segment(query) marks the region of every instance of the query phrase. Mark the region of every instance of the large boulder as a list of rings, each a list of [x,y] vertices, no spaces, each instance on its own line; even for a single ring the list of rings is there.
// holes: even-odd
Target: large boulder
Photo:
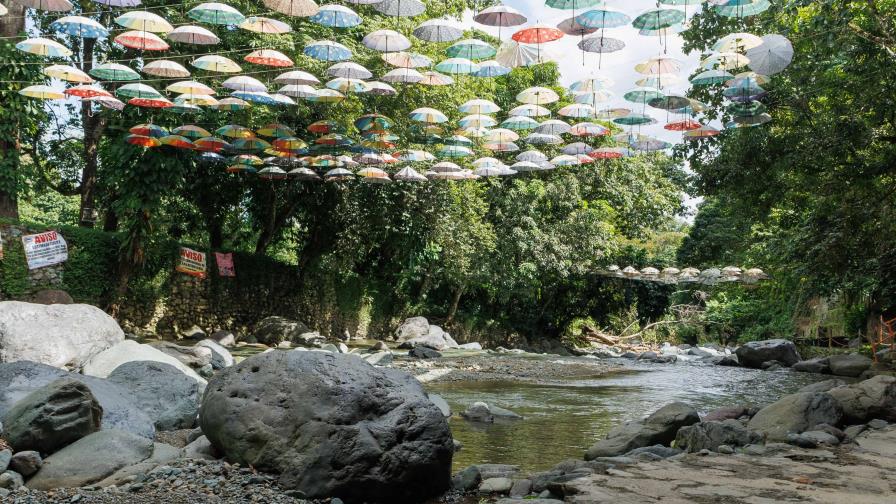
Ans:
[[[123,331],[109,315],[94,306],[79,304],[66,305],[62,304],[46,305],[12,301],[0,302],[0,363],[20,361],[37,362],[60,368],[79,369],[92,357],[125,339]]]
[[[430,326],[428,320],[424,317],[413,317],[405,320],[399,327],[396,332],[396,340],[399,342],[403,342],[427,335]]]
[[[69,372],[43,364],[24,361],[0,365],[0,417],[4,416],[17,402],[36,390],[62,378],[69,378],[85,384],[99,403],[103,410],[101,428],[123,430],[150,439],[154,438],[155,432],[153,423],[147,415],[133,400],[129,392],[118,385],[103,379]]]
[[[685,403],[677,402],[664,406],[643,420],[624,423],[611,429],[604,440],[598,441],[585,454],[586,461],[601,457],[613,457],[622,455],[634,449],[658,444],[667,445],[674,440],[679,429],[700,422],[699,413]]]
[[[163,341],[150,343],[151,346],[172,357],[178,360],[190,368],[195,369],[200,369],[211,364],[213,356],[210,348],[202,346],[182,346],[171,342]]]
[[[430,325],[427,333],[423,335],[407,340],[402,343],[402,347],[412,347],[421,346],[441,351],[447,348],[459,348],[457,342],[446,332],[440,326]]]
[[[790,367],[795,371],[825,374],[832,372],[831,371],[828,357],[820,357],[797,362]]]
[[[286,341],[293,342],[298,342],[301,335],[312,331],[306,325],[301,322],[278,316],[271,316],[261,320],[257,325],[253,334],[257,342],[271,346],[276,346],[282,342]]]
[[[2,418],[3,436],[16,451],[34,450],[43,453],[52,453],[100,429],[103,411],[99,403],[86,385],[70,378],[61,378],[31,392],[14,404]]]
[[[826,424],[835,426],[840,424],[843,414],[841,407],[829,393],[821,392],[803,392],[787,395],[758,411],[749,422],[747,427],[752,430],[764,435],[770,440],[777,441],[786,441],[789,434],[799,434],[819,424]]]
[[[773,361],[777,361],[786,366],[791,366],[801,360],[795,345],[792,341],[781,339],[768,340],[751,342],[746,343],[737,349],[735,353],[741,366],[746,367],[760,369],[764,362]]]
[[[122,364],[109,375],[108,380],[126,390],[135,403],[152,419],[157,430],[164,431],[193,428],[196,422],[203,387],[197,382],[169,364],[150,361],[136,361]]]
[[[117,367],[128,362],[139,361],[149,361],[165,363],[173,366],[183,373],[201,384],[205,385],[207,381],[202,378],[191,368],[176,358],[150,345],[141,344],[131,340],[126,340],[106,350],[95,356],[86,363],[83,370],[84,374],[104,378],[109,376]]]
[[[338,497],[350,502],[417,502],[441,493],[449,487],[453,444],[447,421],[416,380],[406,373],[386,368],[376,368],[354,356],[321,352],[300,352],[290,351],[258,354],[218,373],[207,387],[200,411],[200,426],[212,445],[229,460],[281,475],[281,486],[299,490],[309,498]]]
[[[865,423],[873,419],[881,419],[890,422],[896,422],[896,377],[879,375],[852,385],[830,389],[829,393],[839,404],[843,411],[846,423],[851,424]]]
[[[843,354],[841,355],[834,355],[828,358],[831,375],[832,374],[839,376],[857,377],[871,367],[872,361],[870,358],[856,354]]]
[[[196,344],[197,347],[203,347],[209,349],[211,353],[211,364],[214,369],[222,369],[234,365],[234,359],[231,353],[223,346],[217,342],[211,339],[204,339]]]
[[[726,419],[728,420],[703,422],[681,428],[677,434],[675,443],[677,447],[693,453],[706,449],[713,451],[718,451],[719,446],[726,445],[732,447],[744,446],[761,441],[761,436],[748,430],[742,423],[734,419]]]
[[[103,479],[124,467],[140,463],[152,455],[154,446],[151,440],[122,431],[114,430],[103,430],[80,439],[45,459],[40,469],[27,483],[28,488],[40,490],[49,490],[55,488],[75,488],[89,485]]]
[[[58,304],[66,304],[64,305],[74,304],[74,300],[69,293],[63,290],[53,289],[44,289],[33,294],[30,299],[30,302],[37,304],[49,305]]]

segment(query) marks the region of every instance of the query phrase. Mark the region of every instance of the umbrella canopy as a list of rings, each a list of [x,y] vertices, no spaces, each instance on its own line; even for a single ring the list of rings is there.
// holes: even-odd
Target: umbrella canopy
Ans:
[[[161,77],[176,78],[184,78],[190,76],[190,72],[180,64],[176,62],[168,60],[155,60],[145,64],[142,70],[145,74]]]
[[[458,172],[462,170],[460,166],[452,162],[446,161],[442,161],[432,166],[430,171],[440,173]]]
[[[545,4],[549,7],[566,10],[575,10],[582,9],[596,5],[603,2],[605,0],[546,0]]]
[[[534,150],[529,150],[516,155],[516,160],[521,162],[540,163],[548,161],[548,157],[540,151]]]
[[[73,4],[67,0],[16,0],[17,3],[23,6],[49,12],[66,12],[73,9]]]
[[[625,93],[624,96],[625,100],[635,103],[646,103],[652,100],[662,98],[666,95],[658,89],[652,88],[635,88]]]
[[[501,127],[504,128],[516,131],[530,130],[538,127],[539,123],[530,117],[520,116],[510,116],[501,123]]]
[[[624,150],[620,148],[614,147],[601,147],[589,153],[589,157],[596,159],[616,159],[624,157]]]
[[[156,14],[148,11],[134,10],[126,12],[115,19],[115,23],[125,28],[156,33],[170,33],[174,28],[167,20]]]
[[[555,157],[549,161],[553,166],[576,166],[580,164],[579,159],[573,155],[564,154]]]
[[[330,181],[335,181],[346,180],[354,178],[354,174],[346,169],[342,168],[335,168],[328,171],[324,174],[325,180]]]
[[[768,0],[718,0],[714,8],[718,14],[728,17],[742,18],[759,14],[770,8],[771,4]]]
[[[220,3],[203,3],[187,11],[187,16],[198,21],[212,24],[223,25],[238,25],[245,20],[245,16],[234,8],[228,5]]]
[[[66,95],[61,91],[57,90],[45,85],[31,85],[19,90],[19,94],[27,97],[47,100],[64,99]]]
[[[183,93],[174,98],[175,105],[183,106],[187,108],[201,106],[211,106],[220,103],[213,96],[206,94]]]
[[[357,172],[358,177],[362,177],[362,181],[374,183],[387,183],[392,182],[387,173],[381,169],[372,167],[367,167]]]
[[[287,56],[279,51],[268,49],[261,49],[252,52],[245,56],[244,60],[250,63],[266,66],[277,67],[289,67],[294,65],[294,62]]]
[[[368,70],[359,64],[352,62],[340,62],[328,68],[327,73],[332,76],[344,78],[365,80],[370,78],[374,75]]]
[[[617,124],[630,126],[647,125],[652,124],[657,121],[651,117],[644,114],[639,114],[633,113],[626,116],[620,117],[613,119],[613,122]]]
[[[147,148],[156,147],[161,145],[159,139],[137,135],[128,135],[125,140],[130,144]]]
[[[109,32],[105,27],[95,20],[81,16],[66,16],[56,20],[50,24],[49,28],[55,32],[83,38],[108,38]]]
[[[283,73],[277,76],[274,80],[274,83],[286,85],[315,85],[320,84],[319,79],[313,75],[307,72],[295,70]]]
[[[519,93],[516,97],[516,101],[526,104],[549,104],[559,100],[559,95],[554,91],[548,88],[542,87],[531,87]]]
[[[511,130],[503,128],[498,128],[490,131],[486,136],[487,141],[492,142],[504,143],[509,142],[516,142],[521,137],[517,133]]]
[[[731,73],[724,70],[706,70],[691,78],[690,81],[694,86],[703,86],[721,84],[729,81],[734,77]]]
[[[431,108],[419,108],[409,113],[409,118],[414,121],[426,123],[430,124],[443,123],[448,121],[447,116],[438,110]]]
[[[542,44],[558,40],[564,36],[563,32],[556,28],[544,25],[537,25],[532,27],[523,29],[518,31],[511,36],[513,40],[520,43],[531,44]]]
[[[707,138],[719,135],[721,132],[717,129],[707,125],[704,125],[697,129],[686,131],[683,135],[686,139],[691,140],[698,140]]]
[[[556,136],[568,133],[571,129],[571,126],[566,122],[558,120],[547,120],[538,125],[535,129],[535,134],[554,135]]]
[[[690,106],[690,101],[687,97],[672,95],[667,95],[662,97],[651,99],[646,103],[651,107],[670,111],[684,108]]]
[[[471,128],[475,129],[484,128],[489,128],[497,124],[497,120],[488,115],[478,114],[471,114],[458,121],[458,125],[463,128]]]
[[[384,82],[376,81],[368,81],[367,84],[368,88],[364,93],[375,96],[394,96],[398,94],[397,90],[390,85]]]
[[[326,83],[327,88],[338,91],[342,93],[360,93],[364,92],[368,89],[366,82],[358,79],[344,78],[335,78]]]
[[[423,72],[423,79],[420,84],[432,86],[441,86],[450,85],[454,83],[454,79],[449,76],[437,72],[429,71],[427,72]]]
[[[137,83],[129,83],[120,87],[115,91],[117,95],[132,98],[161,98],[162,94],[154,88],[145,84]]]
[[[655,8],[647,11],[636,17],[632,22],[632,26],[641,30],[656,30],[670,27],[682,23],[686,17],[683,11],[672,9]]]
[[[193,142],[195,147],[199,150],[210,152],[219,152],[230,148],[231,146],[228,142],[220,138],[210,136],[208,137],[198,139]]]
[[[501,76],[506,75],[511,72],[510,68],[502,65],[493,59],[478,63],[479,69],[472,74],[477,77],[488,78],[500,77]]]
[[[217,55],[204,55],[192,61],[191,65],[202,70],[221,73],[237,73],[242,71],[241,67],[231,59]]]
[[[526,172],[537,171],[541,169],[541,166],[531,161],[519,161],[510,166],[511,169],[518,172]]]
[[[584,25],[579,24],[574,16],[563,21],[557,25],[557,28],[567,35],[576,36],[583,36],[590,35],[598,31],[597,28],[582,26]]]
[[[196,45],[214,45],[220,43],[220,38],[210,31],[200,26],[187,25],[177,27],[167,35],[169,40],[180,43]]]
[[[282,169],[278,167],[273,167],[269,166],[259,170],[257,175],[260,179],[267,180],[283,180],[288,177],[287,173]]]
[[[167,91],[180,94],[207,95],[214,95],[215,91],[208,86],[202,83],[194,81],[181,81],[170,84],[166,88]]]
[[[355,127],[361,131],[372,130],[370,129],[381,130],[385,130],[391,128],[393,123],[392,120],[385,116],[378,114],[368,114],[358,118],[354,122]]]
[[[598,29],[614,28],[627,25],[631,22],[631,18],[626,14],[620,11],[606,7],[597,8],[589,10],[580,14],[575,18],[578,24],[587,27]]]
[[[426,56],[418,53],[400,52],[389,52],[381,55],[381,58],[387,63],[393,66],[401,68],[416,68],[432,66],[433,60]]]
[[[549,54],[538,47],[512,41],[503,44],[496,57],[496,61],[505,66],[510,68],[514,68],[544,63],[550,60]]]
[[[128,100],[126,104],[146,108],[167,108],[173,106],[172,102],[166,98],[162,97],[153,97],[147,98],[135,97]]]
[[[316,95],[308,98],[307,99],[312,102],[317,103],[338,103],[344,100],[345,96],[338,91],[331,89],[322,89],[318,90]]]
[[[565,117],[580,118],[590,118],[595,116],[595,110],[591,105],[575,103],[565,106],[558,111],[558,114]]]
[[[489,44],[479,39],[467,39],[456,42],[446,49],[446,54],[451,57],[460,57],[472,60],[477,59],[486,59],[495,55],[498,51]]]
[[[647,75],[653,75],[675,73],[679,72],[681,69],[681,62],[675,59],[667,57],[653,57],[635,66],[635,70],[639,73]]]
[[[19,50],[28,53],[48,57],[67,57],[73,54],[71,50],[58,42],[44,38],[30,38],[23,41],[16,43],[15,47]]]
[[[597,90],[592,92],[576,93],[574,95],[574,100],[576,103],[585,104],[595,107],[602,103],[610,101],[614,95],[610,90]]]
[[[445,145],[437,152],[438,156],[448,158],[463,158],[472,156],[473,154],[472,150],[468,147],[464,146],[452,145]]]
[[[65,81],[75,83],[89,83],[94,82],[94,79],[78,68],[68,65],[51,65],[42,69],[42,73],[48,77],[55,78]]]
[[[611,38],[601,35],[597,36],[592,36],[579,41],[578,48],[586,52],[605,54],[619,51],[625,48],[625,42],[619,39]]]
[[[345,46],[337,42],[325,40],[311,43],[304,48],[303,53],[312,58],[324,61],[342,61],[350,59],[352,55],[351,51]]]
[[[423,75],[411,68],[397,68],[388,72],[382,76],[382,81],[393,83],[418,83],[424,80]]]
[[[412,168],[410,167],[406,167],[394,174],[393,179],[397,181],[414,182],[423,182],[427,181],[427,178]]]
[[[638,86],[643,87],[650,87],[662,89],[662,88],[678,84],[682,81],[681,77],[674,74],[658,74],[656,75],[649,75],[639,79],[634,83]]]
[[[721,38],[712,46],[712,50],[718,52],[742,52],[761,45],[764,41],[761,37],[748,33],[739,32],[729,34]]]
[[[788,67],[792,60],[794,51],[791,43],[786,37],[775,34],[762,36],[762,44],[748,50],[746,54],[750,61],[749,66],[753,71],[763,75],[773,75],[782,71]]]
[[[381,2],[373,4],[374,9],[381,13],[389,16],[404,17],[412,17],[420,15],[424,13],[426,9],[425,4],[419,0],[384,0]]]
[[[90,75],[99,79],[117,81],[127,81],[140,79],[140,75],[134,70],[129,67],[116,63],[104,63],[96,66],[89,71]]]
[[[568,133],[572,135],[580,137],[592,137],[608,135],[611,131],[607,128],[597,123],[585,122],[574,124]]]
[[[306,17],[313,16],[318,13],[319,9],[318,5],[312,0],[262,0],[265,6],[277,12],[295,17]]]
[[[456,22],[452,20],[442,19],[432,19],[424,22],[413,30],[413,35],[419,39],[429,42],[441,43],[454,41],[463,37],[464,29]]]
[[[664,128],[669,131],[678,131],[680,132],[693,130],[701,128],[701,124],[691,119],[686,119],[684,120],[671,122],[665,125]]]
[[[123,33],[116,36],[113,40],[117,43],[125,47],[145,51],[165,51],[171,47],[156,34],[149,32],[132,30]]]
[[[539,133],[531,133],[523,140],[527,143],[534,145],[555,145],[562,144],[563,140],[558,136],[549,134]]]
[[[242,138],[251,138],[255,136],[255,133],[251,130],[243,126],[231,124],[218,128],[215,133],[221,136],[237,139]]]
[[[211,136],[210,132],[203,128],[195,125],[182,125],[171,130],[171,133],[182,136],[186,138],[197,139]]]
[[[449,74],[458,75],[476,73],[479,69],[478,65],[470,60],[465,58],[449,58],[437,64],[435,68],[439,71]]]
[[[493,102],[485,99],[474,99],[466,102],[458,107],[458,111],[469,114],[491,114],[499,112],[501,108]]]
[[[750,61],[748,57],[738,53],[731,52],[714,54],[701,61],[701,66],[707,69],[718,68],[726,70],[734,69],[746,66]]]
[[[177,148],[190,149],[195,149],[195,145],[188,139],[184,137],[177,135],[167,135],[159,139],[161,144]]]
[[[318,12],[309,18],[311,21],[324,26],[336,28],[348,28],[358,26],[362,23],[362,19],[356,12],[349,8],[341,5],[322,5]]]
[[[288,33],[293,30],[290,25],[278,20],[266,17],[253,16],[247,18],[241,23],[239,24],[239,28],[256,33],[269,34],[283,34]]]
[[[216,110],[229,111],[235,111],[242,110],[247,108],[251,105],[244,100],[234,97],[230,97],[222,99],[215,105],[211,105],[211,109],[212,108]]]
[[[278,93],[280,94],[297,98],[307,99],[318,95],[318,91],[312,87],[307,85],[299,85],[289,84],[279,88]]]
[[[268,92],[267,86],[260,81],[250,76],[239,75],[226,79],[221,85],[226,88],[237,91],[260,92]]]
[[[410,41],[403,35],[393,30],[384,30],[375,31],[368,34],[363,38],[362,43],[367,47],[374,50],[382,52],[394,52],[403,51],[411,47]]]
[[[511,109],[508,113],[509,116],[519,116],[536,118],[537,117],[546,117],[551,115],[551,111],[545,107],[533,104],[523,104]]]

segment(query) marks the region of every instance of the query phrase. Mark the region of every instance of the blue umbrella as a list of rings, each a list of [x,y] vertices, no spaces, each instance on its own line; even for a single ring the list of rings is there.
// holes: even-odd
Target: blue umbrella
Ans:
[[[329,41],[325,40],[311,43],[305,47],[303,51],[305,55],[323,61],[342,61],[350,59],[352,56],[351,50],[345,46],[337,42]]]
[[[627,25],[631,22],[631,18],[624,13],[616,10],[604,7],[587,11],[575,17],[576,22],[583,27],[599,29],[620,27]]]
[[[96,21],[92,19],[80,16],[66,16],[56,20],[50,24],[50,29],[60,33],[85,38],[108,38],[109,32],[106,28]]]
[[[308,18],[313,22],[324,26],[338,28],[348,28],[357,26],[362,24],[362,18],[355,12],[349,8],[341,5],[325,5],[320,7],[318,13]]]
[[[509,74],[511,69],[502,65],[494,60],[479,62],[479,68],[473,75],[477,77],[489,78],[498,77]]]
[[[264,92],[234,91],[231,96],[250,102],[266,105],[274,105],[279,104],[277,100],[271,97],[268,93]]]
[[[471,74],[476,72],[480,69],[478,65],[468,59],[462,58],[451,58],[441,62],[436,65],[436,70],[449,74]]]

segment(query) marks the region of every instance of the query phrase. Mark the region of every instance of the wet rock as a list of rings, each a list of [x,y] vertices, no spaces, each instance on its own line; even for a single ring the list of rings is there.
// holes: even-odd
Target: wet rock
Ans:
[[[37,451],[29,450],[24,451],[20,451],[11,457],[9,464],[9,468],[27,478],[34,474],[42,467],[43,461],[41,456]]]
[[[760,442],[761,436],[748,430],[742,423],[734,419],[728,419],[721,421],[706,421],[682,428],[678,431],[675,443],[677,447],[684,449],[691,453],[695,453],[705,449],[718,452],[720,446],[738,447]]]
[[[421,359],[433,359],[442,357],[442,354],[436,350],[425,346],[416,346],[409,351],[408,355],[411,357]]]
[[[629,351],[622,353],[620,357],[622,358],[629,359],[636,359],[638,358],[638,354],[634,352],[630,351]]]
[[[478,490],[480,494],[494,494],[496,493],[505,494],[509,492],[513,485],[513,481],[509,478],[501,477],[484,479],[479,486]]]
[[[510,497],[514,497],[521,498],[527,496],[531,492],[532,486],[532,481],[528,479],[519,479],[513,481],[513,484],[509,492]]]
[[[680,428],[700,422],[699,413],[685,403],[676,402],[662,407],[642,421],[629,422],[618,426],[610,430],[605,439],[597,442],[586,452],[585,459],[590,460],[600,457],[611,457],[625,454],[636,448],[660,444],[667,445],[674,440],[677,432]]]
[[[838,425],[843,415],[843,411],[837,401],[828,393],[798,393],[785,396],[768,406],[760,410],[750,421],[747,426],[750,430],[766,435],[769,440],[786,441],[788,434],[802,432],[812,426],[822,423],[833,425]]]
[[[506,464],[481,464],[476,466],[483,479],[496,478],[513,478],[520,470],[519,466]]]
[[[881,419],[873,419],[867,423],[867,426],[872,429],[883,429],[888,427],[889,423]]]
[[[865,371],[870,368],[872,364],[872,360],[865,356],[854,354],[848,354],[844,355],[834,355],[829,358],[830,373],[839,376],[858,377]]]
[[[733,447],[728,445],[722,444],[724,445],[719,445],[716,450],[718,453],[726,455],[730,455],[735,453],[735,451]]]
[[[827,374],[831,372],[828,357],[820,357],[797,362],[791,367],[794,371]]]
[[[733,407],[719,408],[708,413],[702,419],[704,422],[719,421],[730,419],[736,419],[749,415],[749,409],[742,406],[735,406]]]
[[[451,418],[451,409],[449,405],[440,395],[434,394],[427,394],[428,398],[435,404],[446,418]]]
[[[46,305],[4,300],[0,305],[0,363],[28,361],[46,364],[58,368],[79,369],[95,355],[125,340],[125,335],[114,319],[97,307],[81,304],[60,304]]]
[[[873,419],[881,419],[896,423],[896,377],[881,375],[849,386],[832,389],[829,393],[839,404],[842,408],[846,422],[852,424],[865,423]],[[834,425],[838,424],[835,422],[825,422]]]
[[[736,355],[725,355],[723,356],[712,357],[710,360],[711,363],[715,365],[731,367],[736,367],[741,366]]]
[[[270,346],[275,346],[284,341],[298,342],[300,336],[307,333],[311,333],[311,331],[304,323],[278,316],[271,316],[261,320],[257,325],[253,334],[257,342]]]
[[[638,360],[644,360],[653,361],[658,358],[658,354],[656,352],[652,351],[645,351],[638,356]]]
[[[781,339],[773,339],[746,343],[734,351],[741,366],[760,369],[762,363],[774,360],[779,362],[785,366],[791,366],[801,360],[798,352],[793,342]]]
[[[703,348],[696,347],[692,347],[687,350],[687,354],[690,355],[700,357],[711,357],[717,355],[717,353],[708,350]]]
[[[189,429],[195,426],[203,387],[196,381],[169,364],[149,361],[135,361],[125,363],[118,367],[109,375],[108,380],[127,390],[131,398],[152,420],[157,430]]]
[[[131,340],[126,340],[96,355],[85,364],[83,372],[87,375],[106,378],[118,367],[124,363],[138,361],[151,361],[165,363],[173,366],[189,377],[204,385],[207,381],[202,378],[191,368],[176,358],[151,345],[140,344]]]
[[[798,390],[798,392],[827,392],[835,388],[847,385],[845,381],[841,379],[830,379],[811,384],[803,387]]]
[[[318,347],[326,343],[326,338],[316,331],[305,332],[297,336],[292,342],[294,344],[306,347]]]
[[[825,432],[835,437],[841,441],[846,438],[846,433],[839,429],[835,427],[828,424],[819,424],[810,428],[808,431],[820,431]]]
[[[474,402],[468,409],[461,413],[461,416],[468,421],[484,423],[494,423],[495,421],[510,420],[521,420],[523,417],[509,410],[495,406],[491,406],[483,402]]]
[[[466,492],[478,487],[482,479],[480,471],[478,467],[474,465],[463,469],[453,476],[452,481],[452,488],[459,491]]]
[[[769,361],[763,362],[760,366],[761,369],[769,371],[774,371],[778,370],[782,368],[782,364],[776,360]]]
[[[660,459],[668,458],[679,454],[683,452],[681,449],[664,446],[659,444],[657,445],[649,446],[635,449],[625,454],[624,457],[638,458],[641,454],[650,454],[655,456]]]
[[[388,366],[392,364],[394,359],[392,352],[388,351],[383,351],[375,353],[366,355],[365,354],[362,358],[367,362],[373,365],[378,366]]]
[[[99,481],[124,467],[136,464],[150,457],[153,451],[153,441],[126,432],[113,430],[101,430],[81,439],[46,458],[40,470],[29,480],[28,485],[31,489],[46,490],[57,488],[70,488],[86,486]]]
[[[181,332],[180,337],[186,339],[201,340],[206,338],[207,335],[205,331],[196,325],[194,325],[186,330]]]
[[[280,474],[281,487],[302,491],[308,498],[338,497],[348,502],[422,500],[448,489],[453,446],[450,430],[443,414],[429,399],[419,382],[405,373],[385,368],[376,368],[351,355],[291,351],[259,354],[221,371],[212,380],[203,399],[200,416],[202,430],[213,446],[231,461],[251,465],[259,470]]]
[[[458,345],[458,349],[469,350],[482,350],[483,348],[481,344],[477,342],[473,342],[471,343],[467,343]]]
[[[3,436],[17,451],[36,450],[45,453],[52,453],[100,429],[103,411],[99,403],[87,386],[82,383],[69,378],[62,378],[32,392],[13,405],[3,418]]]
[[[196,343],[196,346],[208,348],[211,353],[210,365],[215,369],[222,369],[234,365],[234,359],[231,353],[222,345],[211,339],[205,339]]]
[[[212,333],[208,338],[214,341],[220,345],[226,347],[230,347],[236,345],[236,337],[234,333],[230,331],[224,330],[217,330]]]
[[[401,341],[401,346],[406,347],[410,346],[415,347],[425,347],[439,351],[451,348],[458,348],[459,345],[454,341],[448,333],[438,326],[430,325],[427,333],[407,340]]]
[[[381,341],[377,341],[376,343],[369,348],[369,351],[376,353],[376,352],[380,352],[389,351],[389,347],[388,346],[385,342]]]

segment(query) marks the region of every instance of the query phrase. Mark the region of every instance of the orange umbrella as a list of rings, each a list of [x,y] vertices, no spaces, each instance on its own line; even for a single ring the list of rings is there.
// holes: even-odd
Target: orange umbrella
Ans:
[[[535,44],[540,44],[558,40],[564,36],[563,32],[556,28],[544,25],[536,25],[536,26],[520,30],[512,35],[512,39],[520,43]]]
[[[127,143],[147,148],[154,147],[161,145],[160,141],[155,138],[132,134],[127,136],[126,139]]]
[[[664,129],[671,131],[689,131],[698,129],[702,126],[699,122],[689,119],[679,121],[671,122],[665,125]]]
[[[194,143],[196,149],[209,152],[218,152],[226,148],[230,147],[230,144],[224,140],[216,137],[208,137],[197,139]]]
[[[112,97],[111,93],[95,85],[79,85],[63,90],[65,95],[83,98],[91,98],[101,96]]]
[[[127,31],[115,37],[114,41],[125,47],[141,50],[152,51],[161,51],[168,50],[170,46],[166,42],[156,35],[152,33],[143,31]]]
[[[133,98],[126,102],[130,105],[149,108],[165,108],[173,106],[173,103],[169,100],[165,98]]]
[[[191,149],[195,149],[195,145],[190,141],[186,138],[178,135],[169,135],[161,138],[160,141],[162,145],[165,145],[178,148]]]
[[[286,55],[278,51],[266,49],[263,49],[254,51],[246,56],[244,57],[245,61],[256,64],[275,67],[290,67],[294,65],[294,62]]]

